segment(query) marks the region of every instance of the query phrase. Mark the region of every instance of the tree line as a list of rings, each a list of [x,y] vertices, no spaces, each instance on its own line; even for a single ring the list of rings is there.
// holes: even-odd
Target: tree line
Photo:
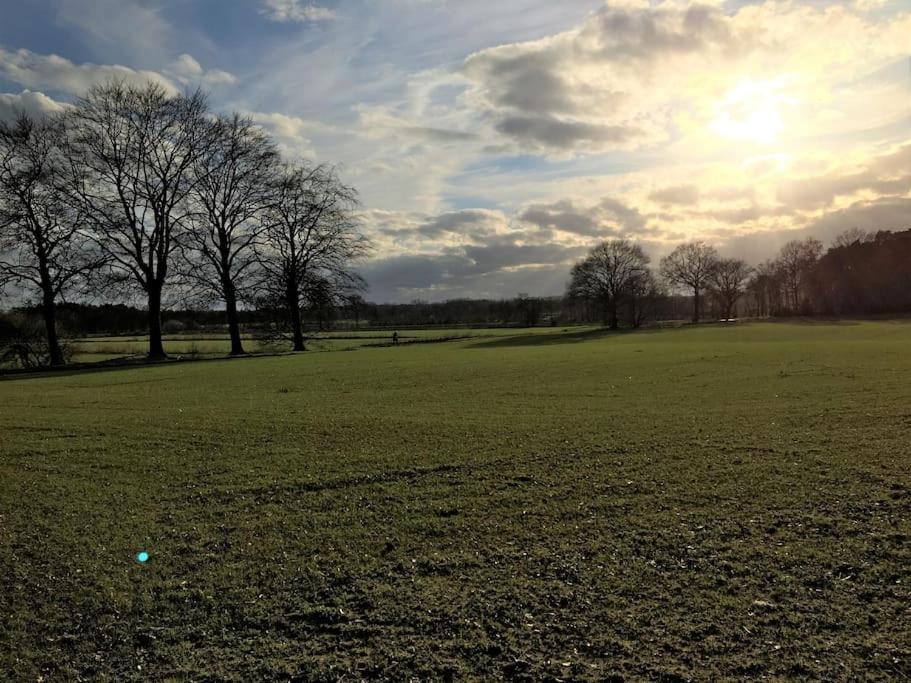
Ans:
[[[63,365],[65,358],[58,336],[57,306],[74,296],[141,297],[145,303],[150,359],[165,359],[161,313],[169,287],[176,284],[183,295],[203,302],[222,302],[234,355],[243,354],[239,310],[241,304],[282,313],[280,327],[289,331],[295,350],[304,350],[300,310],[308,299],[346,299],[365,289],[365,283],[351,268],[371,248],[359,225],[357,191],[343,182],[333,166],[282,157],[272,139],[247,116],[213,114],[202,91],[173,95],[155,83],[139,86],[111,82],[94,87],[59,114],[38,118],[21,115],[11,123],[0,123],[0,286],[12,284],[39,300],[49,365]]]
[[[565,297],[518,297],[493,301],[455,300],[441,303],[373,304],[362,299],[366,284],[353,268],[371,250],[358,219],[358,196],[332,166],[282,157],[273,139],[247,116],[213,114],[202,91],[173,95],[156,84],[137,86],[111,81],[94,87],[59,114],[36,119],[22,114],[12,123],[0,123],[0,290],[10,284],[36,301],[42,330],[0,319],[0,338],[42,337],[41,352],[31,343],[11,347],[24,363],[62,365],[66,357],[58,333],[61,304],[79,331],[135,325],[138,310],[130,306],[74,309],[72,299],[143,300],[149,359],[164,359],[162,312],[169,292],[179,292],[183,304],[196,302],[196,312],[171,313],[173,324],[212,323],[211,307],[219,301],[230,337],[232,355],[243,354],[242,324],[290,338],[295,350],[304,350],[307,322],[327,330],[342,319],[376,326],[482,324],[532,325],[602,321],[612,328],[680,317],[684,301],[694,322],[710,317],[911,312],[911,232],[845,232],[827,250],[813,237],[787,243],[775,258],[750,267],[743,259],[722,258],[713,246],[697,241],[679,245],[654,268],[642,247],[624,238],[602,242],[572,268]]]
[[[839,235],[828,250],[814,237],[786,242],[776,257],[752,267],[742,259],[721,257],[715,248],[699,240],[681,244],[661,260],[657,271],[650,268],[650,259],[640,246],[624,238],[602,242],[573,267],[567,291],[567,300],[587,303],[598,311],[606,325],[617,329],[622,319],[633,328],[667,310],[668,293],[682,293],[690,299],[693,323],[708,317],[729,320],[742,313],[755,316],[874,314],[911,312],[911,230],[869,233],[855,228]]]
[[[796,241],[785,246],[777,257],[751,268],[741,260],[719,258],[714,252],[685,246],[661,268],[650,272],[648,259],[638,250],[632,250],[634,286],[598,289],[597,268],[610,268],[610,255],[622,245],[598,246],[584,265],[573,269],[573,283],[566,296],[536,297],[525,294],[503,299],[455,299],[437,302],[370,303],[358,293],[340,297],[321,296],[321,288],[311,288],[300,309],[301,327],[308,331],[405,328],[410,327],[504,326],[521,327],[601,322],[636,327],[650,320],[677,320],[694,317],[696,301],[694,286],[699,286],[699,319],[729,319],[737,316],[858,315],[911,312],[911,231],[867,234],[852,230],[839,237],[826,253],[815,240]],[[76,335],[145,333],[148,311],[126,304],[91,304],[68,302],[56,307],[63,327]],[[6,346],[21,356],[19,365],[41,364],[40,349],[44,349],[44,333],[29,321],[42,312],[40,303],[0,317],[0,342],[28,335],[31,343]],[[162,310],[162,327],[165,333],[204,332],[222,333],[225,326],[225,312],[208,307],[186,308]],[[263,306],[248,305],[236,312],[239,325],[246,333],[262,338],[275,330],[276,311],[268,308],[269,301],[258,301]],[[708,278],[698,278],[704,270],[706,257],[712,267]],[[668,283],[669,275],[678,276],[683,286]],[[606,296],[616,290],[613,304]]]

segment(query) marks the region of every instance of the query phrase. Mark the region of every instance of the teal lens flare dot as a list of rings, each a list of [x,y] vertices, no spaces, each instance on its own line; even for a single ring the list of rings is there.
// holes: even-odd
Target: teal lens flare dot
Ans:
[[[141,563],[146,563],[149,559],[149,553],[145,551],[142,551],[136,554],[136,560]]]

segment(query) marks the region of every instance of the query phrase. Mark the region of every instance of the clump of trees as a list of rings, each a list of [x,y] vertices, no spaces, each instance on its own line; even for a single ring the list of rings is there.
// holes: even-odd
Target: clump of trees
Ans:
[[[644,321],[650,302],[662,295],[655,279],[648,267],[649,259],[640,246],[622,238],[603,242],[592,249],[588,256],[573,267],[568,294],[570,299],[590,300],[603,308],[605,321],[611,329],[618,329],[622,308],[625,312],[629,323],[636,328]]]
[[[63,154],[65,130],[60,119],[36,121],[22,115],[12,124],[0,124],[0,284],[9,283],[17,284],[40,300],[46,339],[48,365],[64,365],[65,359],[57,330],[56,309],[58,301],[77,286],[101,264],[98,255],[86,246],[81,229],[86,216],[82,207],[67,194],[63,179],[66,175],[67,160]],[[21,325],[15,341],[7,344],[26,366],[44,355],[24,351],[26,338],[34,340],[33,329],[27,335]]]
[[[141,295],[146,305],[150,359],[165,359],[161,313],[168,293],[222,302],[235,356],[243,353],[239,319],[240,304],[278,296],[285,319],[272,322],[273,329],[288,331],[297,350],[304,350],[300,310],[325,301],[353,297],[366,286],[350,267],[370,249],[358,223],[358,192],[341,181],[334,167],[282,160],[272,139],[247,117],[213,115],[202,91],[173,96],[157,84],[136,86],[114,81],[92,88],[63,113],[38,120],[22,115],[12,124],[0,124],[0,285],[11,284],[40,300],[49,365],[62,365],[66,360],[58,338],[56,311],[68,295]]]
[[[793,240],[784,245],[776,257],[751,268],[743,259],[722,258],[714,248],[700,241],[681,244],[661,260],[657,273],[649,269],[649,259],[638,246],[622,238],[603,242],[573,267],[567,290],[567,300],[588,302],[602,310],[604,323],[615,329],[623,318],[617,311],[627,310],[627,323],[635,328],[647,319],[676,317],[676,305],[667,292],[682,292],[688,296],[693,323],[709,318],[728,320],[744,314],[757,317],[826,314],[875,314],[911,311],[911,230],[870,234],[855,229],[839,235],[827,251],[818,239]]]

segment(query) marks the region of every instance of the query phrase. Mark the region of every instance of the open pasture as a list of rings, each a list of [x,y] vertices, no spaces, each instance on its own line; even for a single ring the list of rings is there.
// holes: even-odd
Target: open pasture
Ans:
[[[463,679],[598,680],[613,675],[634,679],[741,678],[902,679],[911,673],[911,323],[769,323],[608,334],[597,330],[518,331],[445,343],[74,373],[0,381],[0,669],[12,679],[209,680]],[[145,565],[133,559],[140,550],[151,554]]]
[[[518,334],[551,334],[562,330],[558,328],[535,328],[524,330],[513,328],[485,328],[464,327],[452,328],[329,331],[313,333],[306,339],[309,351],[347,351],[366,346],[375,346],[392,343],[392,333],[398,331],[400,343],[406,345],[417,343],[467,339],[498,336],[514,336]],[[72,358],[74,362],[89,363],[141,357],[148,352],[148,341],[145,336],[104,336],[78,338],[71,342]],[[173,357],[198,358],[215,358],[229,355],[231,347],[227,334],[211,333],[183,333],[164,336],[163,342],[166,352]],[[291,352],[291,342],[266,343],[254,337],[244,336],[243,342],[246,352],[256,355],[271,355]],[[574,332],[591,330],[591,327],[573,327]]]

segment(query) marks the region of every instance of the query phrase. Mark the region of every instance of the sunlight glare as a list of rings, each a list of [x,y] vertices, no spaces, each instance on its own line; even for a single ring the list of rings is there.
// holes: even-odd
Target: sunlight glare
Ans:
[[[794,100],[781,93],[781,78],[771,81],[760,81],[744,80],[724,96],[718,106],[716,115],[712,123],[712,128],[723,137],[766,145],[778,140],[785,129],[783,110],[785,106],[793,104]]]

